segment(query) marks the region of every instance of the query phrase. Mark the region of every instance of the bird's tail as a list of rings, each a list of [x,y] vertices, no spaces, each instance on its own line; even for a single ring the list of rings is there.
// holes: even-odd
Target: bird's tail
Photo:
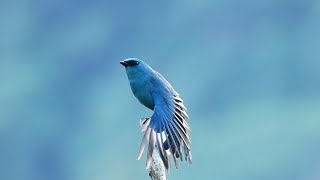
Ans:
[[[182,162],[182,146],[179,146],[183,143],[181,139],[179,143],[177,143],[178,139],[170,139],[170,135],[168,140],[167,136],[168,132],[164,131],[160,132],[156,132],[155,129],[151,128],[150,125],[150,118],[142,118],[140,121],[141,128],[144,133],[144,136],[140,146],[138,157],[138,161],[140,159],[144,151],[145,145],[149,144],[148,145],[147,162],[147,167],[145,168],[149,169],[152,162],[152,158],[153,150],[156,150],[163,162],[166,170],[170,170],[170,162],[169,157],[171,153],[173,154],[173,158],[177,169],[178,167],[178,159],[180,158]],[[186,147],[184,145],[185,157],[186,162],[188,158],[190,164],[192,159],[192,158],[190,150]],[[179,144],[179,145],[175,146],[174,143]]]
[[[149,169],[152,161],[152,156],[153,150],[156,150],[163,162],[166,169],[167,170],[169,169],[170,165],[169,157],[170,153],[169,151],[165,151],[162,146],[163,142],[166,142],[165,132],[160,133],[156,133],[155,130],[149,127],[151,118],[148,117],[140,119],[141,131],[144,132],[144,136],[140,146],[138,157],[139,161],[144,151],[145,145],[149,143],[147,158],[147,165],[146,169]]]

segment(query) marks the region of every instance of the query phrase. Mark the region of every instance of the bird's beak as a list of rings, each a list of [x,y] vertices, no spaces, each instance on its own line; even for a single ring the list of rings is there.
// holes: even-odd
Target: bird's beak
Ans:
[[[127,62],[123,61],[120,61],[120,65],[121,64],[126,67],[127,66]]]

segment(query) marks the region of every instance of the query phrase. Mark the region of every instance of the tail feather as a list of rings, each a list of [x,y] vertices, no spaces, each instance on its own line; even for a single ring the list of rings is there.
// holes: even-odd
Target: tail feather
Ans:
[[[178,168],[178,160],[184,161],[189,161],[189,163],[192,163],[192,158],[190,150],[191,139],[190,134],[190,127],[186,120],[188,117],[186,110],[188,109],[183,105],[183,100],[177,95],[175,95],[171,104],[169,99],[164,99],[155,105],[154,112],[151,118],[143,118],[140,122],[144,136],[141,143],[138,155],[138,159],[140,159],[142,155],[146,145],[148,145],[147,157],[146,164],[148,169],[152,162],[152,154],[155,149],[159,152],[160,157],[164,164],[166,169],[169,170],[170,168],[170,161],[169,154],[172,154],[173,159],[175,163],[176,168]],[[165,104],[169,106],[165,106]]]
[[[152,128],[151,130],[149,140],[148,151],[146,165],[147,166],[146,169],[149,169],[150,166],[152,161],[152,155],[156,142],[156,133]],[[150,127],[149,128],[150,130]]]

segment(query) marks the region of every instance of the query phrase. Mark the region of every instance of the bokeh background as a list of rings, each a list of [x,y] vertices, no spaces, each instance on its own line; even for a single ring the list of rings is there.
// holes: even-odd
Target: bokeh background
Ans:
[[[182,163],[179,170],[173,168],[168,175],[168,179],[232,180],[320,180],[320,0],[268,0],[264,1],[248,0],[203,0],[193,1],[185,0],[139,1],[65,0],[48,1],[38,0],[1,0],[0,8],[0,180],[106,180],[149,179],[144,160],[136,161],[137,153],[142,136],[139,125],[139,118],[153,114],[137,102],[131,92],[125,72],[119,61],[129,57],[141,58],[165,76],[182,96],[189,110],[192,139],[193,164]]]

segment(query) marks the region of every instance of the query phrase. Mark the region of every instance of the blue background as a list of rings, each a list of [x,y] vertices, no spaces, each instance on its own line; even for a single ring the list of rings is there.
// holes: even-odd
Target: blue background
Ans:
[[[0,8],[0,180],[70,180],[149,179],[145,166],[145,157],[140,161],[135,160],[142,136],[139,125],[139,118],[153,114],[136,100],[130,89],[125,72],[119,61],[129,57],[139,57],[165,76],[182,96],[189,110],[192,139],[193,164],[182,163],[179,170],[173,168],[168,175],[168,179],[271,180],[320,180],[320,14],[320,0],[268,0],[264,1],[248,0],[201,0],[123,1],[100,1],[58,0],[54,1],[32,0],[1,0]]]

